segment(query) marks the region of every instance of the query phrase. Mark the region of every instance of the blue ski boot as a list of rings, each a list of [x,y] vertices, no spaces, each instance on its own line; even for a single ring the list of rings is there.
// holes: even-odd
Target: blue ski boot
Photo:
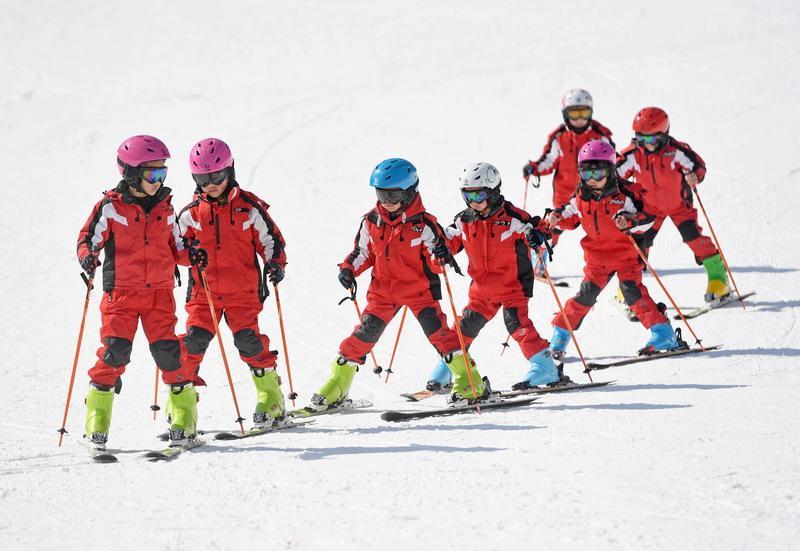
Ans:
[[[443,359],[440,359],[430,376],[426,386],[427,390],[441,394],[448,394],[452,386],[452,374]]]
[[[660,351],[666,351],[675,349],[679,347],[679,343],[675,331],[671,326],[669,322],[652,325],[650,329],[651,335],[644,348],[639,351],[639,355],[644,355],[653,354]]]
[[[558,326],[553,326],[553,334],[550,340],[550,349],[552,352],[552,358],[557,361],[559,361],[563,358],[566,348],[570,341],[571,337],[569,331]]]
[[[560,381],[560,376],[559,371],[553,359],[551,349],[545,348],[529,358],[530,367],[523,380],[513,385],[511,390],[524,390],[537,387],[541,385],[551,385]]]

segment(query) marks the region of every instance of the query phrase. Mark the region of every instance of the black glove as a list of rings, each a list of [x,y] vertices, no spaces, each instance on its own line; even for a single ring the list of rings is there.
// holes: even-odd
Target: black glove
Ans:
[[[188,255],[190,263],[201,271],[207,268],[208,264],[208,254],[206,250],[202,248],[190,247]]]
[[[89,253],[80,260],[80,264],[85,273],[92,278],[97,267],[101,265],[100,261],[94,253]]]
[[[536,167],[529,162],[523,167],[523,176],[526,180],[526,181],[535,173]]]
[[[355,277],[352,271],[348,268],[341,268],[338,277],[339,281],[344,288],[350,290],[355,286]]]
[[[266,273],[267,271],[269,281],[274,285],[276,285],[282,281],[285,276],[285,271],[276,260],[271,260],[265,268]]]
[[[544,244],[547,237],[544,233],[534,228],[532,228],[525,232],[525,237],[528,244],[531,248],[536,249]]]
[[[440,240],[433,249],[433,254],[436,258],[446,264],[452,257],[452,255],[444,240]]]

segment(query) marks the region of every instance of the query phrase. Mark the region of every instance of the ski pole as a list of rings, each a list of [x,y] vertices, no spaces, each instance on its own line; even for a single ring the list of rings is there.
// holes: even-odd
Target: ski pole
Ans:
[[[523,210],[527,210],[528,187],[529,179],[524,179],[524,193],[523,206]],[[536,179],[530,184],[535,188],[539,188],[540,184],[540,176],[532,176]]]
[[[647,258],[630,233],[625,233],[635,248],[638,254],[655,278],[684,323],[694,337],[697,344],[700,346],[701,350],[705,351],[701,341],[697,336],[680,309],[668,291],[657,273],[652,267]]]
[[[149,407],[153,412],[153,420],[155,421],[157,416],[157,412],[161,409],[158,405],[158,398],[159,376],[159,370],[157,365],[155,371],[155,384],[154,397],[153,404]]]
[[[388,369],[386,370],[386,374],[385,383],[388,383],[389,377],[392,372],[393,372],[392,368],[396,352],[400,339],[401,334],[406,316],[407,315],[408,307],[404,306],[393,349]]]
[[[587,375],[591,383],[594,382],[584,356],[576,338],[575,337],[574,330],[553,284],[548,270],[544,264],[541,251],[536,248],[535,252],[539,261],[542,263],[544,273],[547,281],[558,306],[560,312],[569,332],[584,367],[584,371]]]
[[[283,318],[278,285],[274,283],[274,288],[280,328],[284,354],[286,360],[287,374],[289,382],[290,392],[289,397],[292,401],[293,408],[298,394],[294,391],[290,365],[290,364]]]
[[[448,278],[446,266],[442,265],[443,271],[442,269],[450,304],[455,321],[454,327],[458,337],[462,353],[464,357],[467,370],[468,379],[473,396],[477,399],[478,398],[472,375],[472,361],[467,352],[467,348],[463,334],[460,327],[459,317],[457,312]],[[476,410],[479,415],[480,413],[480,408],[479,404],[476,404]]]
[[[362,320],[362,312],[360,308],[356,297],[357,291],[357,286],[354,281],[354,285],[350,289],[350,295],[345,297],[339,301],[339,305],[348,300],[352,301],[354,305],[358,318],[360,324]],[[373,372],[374,373],[379,376],[383,369],[378,363],[375,357],[373,349],[369,351],[374,365]]]
[[[221,335],[213,301],[204,271],[205,270],[198,270],[200,274],[210,310],[212,319],[220,348],[226,373],[227,378],[232,395],[237,417],[236,422],[240,424],[241,433],[244,434],[245,432],[243,425],[244,418],[241,415],[227,359]]]
[[[719,241],[716,235],[695,185],[693,189],[706,221],[708,225],[718,251],[728,273],[729,274],[735,290],[738,296],[743,309],[745,309],[745,305],[742,297],[739,291],[732,272],[720,246]]]
[[[63,417],[61,427],[58,431],[60,435],[58,445],[60,448],[63,441],[63,436],[68,432],[65,428],[71,399],[79,356],[87,315],[91,292],[93,287],[94,272],[88,278],[82,271],[80,275],[87,287],[83,309],[82,318],[80,326],[71,374],[68,389],[65,408]]]

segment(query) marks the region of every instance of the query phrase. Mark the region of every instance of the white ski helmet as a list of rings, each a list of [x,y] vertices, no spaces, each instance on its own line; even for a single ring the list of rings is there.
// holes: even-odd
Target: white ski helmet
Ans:
[[[586,107],[593,108],[593,100],[591,94],[587,91],[583,89],[572,89],[565,93],[561,101],[562,111],[574,107]]]
[[[458,180],[460,189],[483,187],[494,190],[499,188],[501,184],[501,180],[499,172],[496,167],[489,163],[481,162],[473,163],[466,166]]]

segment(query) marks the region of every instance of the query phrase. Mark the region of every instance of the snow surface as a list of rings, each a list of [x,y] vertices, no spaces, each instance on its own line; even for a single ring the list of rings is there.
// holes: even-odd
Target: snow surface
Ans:
[[[4,2],[0,30],[0,161],[2,165],[2,359],[0,373],[0,549],[258,549],[754,549],[797,548],[800,528],[798,236],[797,76],[800,72],[800,9],[796,2],[425,2],[245,2],[175,1],[103,2]],[[309,428],[239,442],[210,444],[167,464],[149,464],[139,457],[165,425],[150,419],[154,366],[140,333],[115,409],[110,445],[126,450],[117,465],[94,465],[72,438],[56,446],[84,294],[73,252],[78,230],[102,190],[116,185],[115,148],[125,136],[145,132],[162,137],[174,153],[169,181],[178,207],[189,201],[193,188],[184,159],[192,142],[212,134],[234,148],[240,182],[272,204],[271,212],[287,237],[290,263],[282,292],[295,383],[302,405],[324,380],[339,343],[356,323],[352,306],[341,305],[335,265],[349,251],[359,218],[375,200],[366,182],[373,166],[384,157],[405,156],[419,167],[422,195],[430,211],[446,222],[463,206],[454,186],[462,166],[474,160],[491,161],[503,173],[507,198],[522,203],[521,165],[538,154],[548,133],[560,122],[559,97],[575,85],[592,91],[598,118],[626,144],[633,114],[644,105],[659,104],[670,111],[674,136],[693,145],[710,167],[701,192],[742,290],[758,290],[745,311],[736,306],[699,318],[692,325],[706,342],[726,345],[719,352],[598,372],[594,379],[619,381],[607,390],[546,396],[532,408],[389,425],[378,418],[381,410],[408,407],[397,395],[420,388],[436,359],[415,321],[406,324],[393,376],[386,385],[367,369],[357,376],[351,395],[375,401],[373,411],[320,419]],[[584,351],[593,359],[632,353],[648,334],[619,314],[606,291],[578,334]],[[701,303],[705,277],[668,223],[651,258],[681,306]],[[527,366],[515,347],[499,358],[505,328],[498,318],[489,324],[473,349],[481,369],[499,389],[518,381]],[[234,411],[215,342],[204,363],[200,421],[204,428],[233,428]],[[80,436],[87,369],[94,359],[99,319],[94,296],[67,429]],[[561,241],[552,269],[571,283],[566,299],[579,283],[581,258],[576,231]],[[547,337],[555,303],[546,286],[538,284],[532,302],[533,320]],[[255,399],[244,364],[232,358],[239,402],[247,415]],[[272,298],[260,319],[276,346],[280,341]],[[375,353],[387,366],[398,321],[393,322]],[[541,211],[550,199],[548,180],[528,198],[532,210]],[[466,280],[453,276],[457,304],[465,305]],[[574,360],[567,371],[576,380],[586,380]],[[650,292],[661,301],[664,294],[648,276]]]

